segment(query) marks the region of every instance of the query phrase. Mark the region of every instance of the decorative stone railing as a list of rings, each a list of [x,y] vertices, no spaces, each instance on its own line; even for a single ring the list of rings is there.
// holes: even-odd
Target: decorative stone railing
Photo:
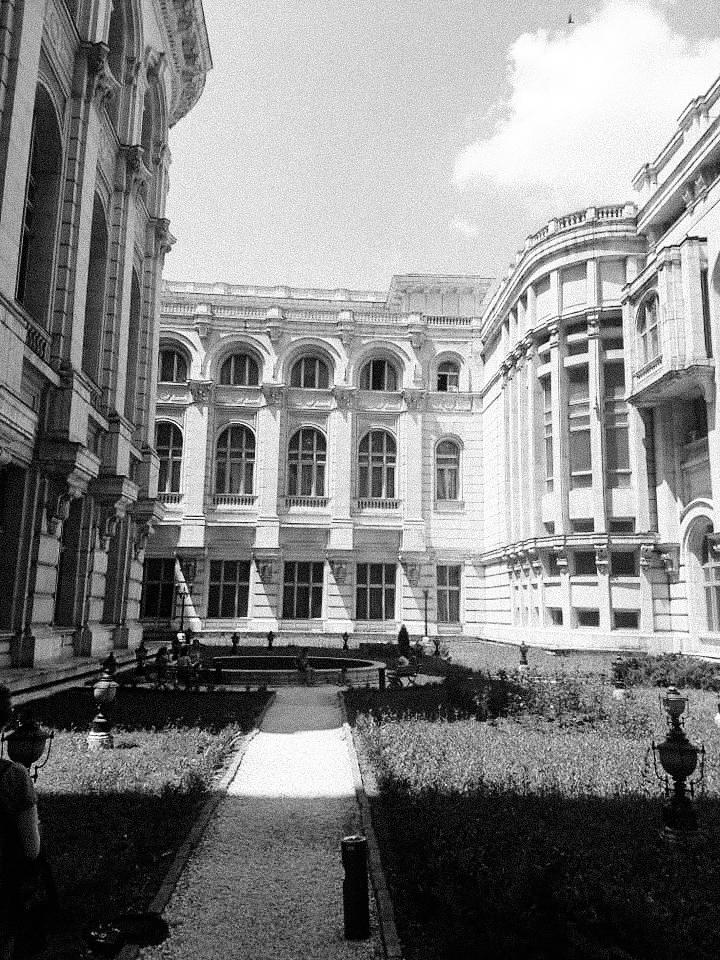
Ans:
[[[160,492],[158,495],[158,500],[165,505],[178,505],[182,503],[184,494],[180,492]]]
[[[286,508],[300,508],[311,509],[326,508],[329,501],[329,497],[297,496],[286,496],[285,503]]]
[[[356,500],[356,508],[359,510],[374,510],[391,511],[398,510],[400,506],[400,499],[360,498]]]
[[[229,494],[215,494],[212,498],[212,503],[214,507],[237,507],[244,508],[253,507],[257,499],[255,495]]]

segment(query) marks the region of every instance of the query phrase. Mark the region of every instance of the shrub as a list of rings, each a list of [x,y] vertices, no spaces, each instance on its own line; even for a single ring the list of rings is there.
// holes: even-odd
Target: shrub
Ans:
[[[612,668],[613,680],[627,686],[645,685],[650,686],[673,686],[720,692],[720,665],[692,658],[679,654],[651,655],[639,657],[623,657],[614,661]]]

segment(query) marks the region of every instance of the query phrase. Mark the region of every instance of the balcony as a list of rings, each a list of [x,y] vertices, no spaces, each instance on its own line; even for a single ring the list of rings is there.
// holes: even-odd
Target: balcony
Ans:
[[[177,506],[182,504],[184,494],[180,492],[159,492],[157,498],[163,505],[170,506]]]
[[[227,508],[236,509],[253,509],[257,499],[256,495],[233,494],[214,494],[212,498],[212,503],[213,507],[223,509]]]
[[[367,498],[358,498],[355,503],[356,510],[361,511],[381,511],[385,512],[392,511],[397,511],[400,507],[401,500],[397,499]]]
[[[329,497],[307,496],[287,496],[285,499],[285,505],[286,509],[323,509],[327,508],[329,501]]]

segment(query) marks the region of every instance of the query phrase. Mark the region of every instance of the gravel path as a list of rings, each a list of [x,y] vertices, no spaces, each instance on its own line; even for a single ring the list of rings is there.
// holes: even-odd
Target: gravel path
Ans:
[[[379,960],[383,955],[374,906],[371,898],[371,940],[363,942],[345,941],[343,931],[341,837],[359,830],[359,816],[335,687],[280,688],[257,736],[251,741],[237,774],[182,875],[164,915],[170,927],[170,938],[162,945],[140,951],[141,960],[233,960],[247,957],[256,960]]]

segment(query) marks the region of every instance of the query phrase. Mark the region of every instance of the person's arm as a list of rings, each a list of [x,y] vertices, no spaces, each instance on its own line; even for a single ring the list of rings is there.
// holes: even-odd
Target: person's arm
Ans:
[[[19,813],[17,820],[18,830],[22,851],[27,858],[33,860],[38,857],[40,850],[40,834],[37,807],[35,803]]]

